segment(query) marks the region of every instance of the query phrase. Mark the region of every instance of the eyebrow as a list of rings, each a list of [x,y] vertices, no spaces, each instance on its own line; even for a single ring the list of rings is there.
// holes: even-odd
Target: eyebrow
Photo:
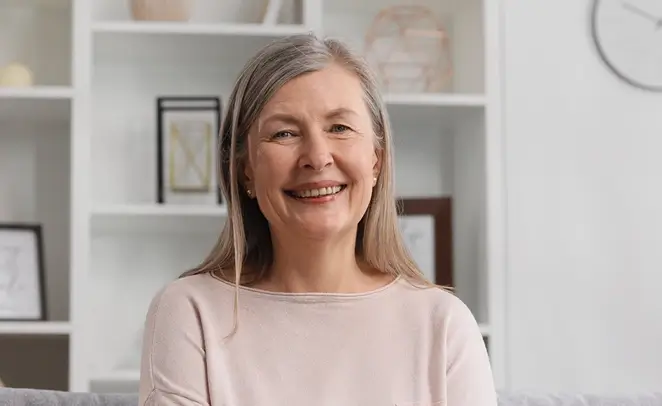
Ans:
[[[275,113],[268,116],[264,119],[259,121],[263,124],[273,121],[277,121],[286,123],[291,124],[295,124],[299,121],[294,115],[285,113]]]
[[[345,116],[356,116],[357,114],[356,112],[350,109],[341,107],[330,111],[330,112],[326,114],[326,118],[335,118]]]
[[[295,124],[300,121],[295,115],[286,113],[275,113],[266,117],[262,122],[263,124],[272,121],[279,121],[290,124]],[[355,116],[358,114],[356,112],[350,109],[341,107],[332,110],[325,114],[325,118],[329,119],[342,117],[345,116]]]

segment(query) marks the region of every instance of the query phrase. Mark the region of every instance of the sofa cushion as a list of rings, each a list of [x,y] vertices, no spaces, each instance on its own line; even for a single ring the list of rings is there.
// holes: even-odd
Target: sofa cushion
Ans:
[[[499,406],[662,406],[662,393],[650,393],[634,394],[630,396],[624,395],[619,396],[615,395],[579,394],[562,393],[546,394],[535,394],[520,392],[513,393],[499,393]]]
[[[138,394],[109,394],[77,393],[30,389],[0,388],[0,406],[138,406]],[[586,394],[537,394],[515,393],[499,393],[499,406],[662,406],[662,393],[640,394],[629,396],[602,396]]]
[[[77,393],[43,390],[11,388],[0,388],[0,406],[138,406],[138,396],[135,394],[105,394]]]

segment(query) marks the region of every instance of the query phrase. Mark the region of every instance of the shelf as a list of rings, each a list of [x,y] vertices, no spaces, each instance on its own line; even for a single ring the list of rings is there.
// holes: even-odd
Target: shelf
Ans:
[[[72,329],[70,323],[66,322],[49,321],[39,322],[40,321],[32,322],[28,321],[24,322],[4,321],[0,321],[0,335],[69,335]]]
[[[161,232],[218,232],[228,214],[224,206],[196,206],[144,204],[126,205],[119,204],[117,205],[102,205],[95,207],[92,211],[92,225],[96,230],[105,231],[134,231],[139,233],[156,231]]]
[[[384,96],[385,103],[390,106],[420,106],[443,107],[484,107],[486,103],[485,97],[481,95],[442,94],[430,94],[392,93]]]
[[[74,94],[73,88],[61,86],[35,86],[31,87],[0,87],[0,99],[19,99],[42,100],[68,100],[73,98]]]
[[[484,118],[486,103],[486,98],[480,95],[442,94],[384,94],[384,100],[388,110],[391,122],[398,133],[409,134],[414,129],[421,129],[420,123],[424,122],[428,132],[436,134],[444,134],[449,131],[456,132],[458,128],[465,126],[468,122],[481,123]]]
[[[113,371],[94,376],[91,380],[100,383],[117,383],[136,382],[140,380],[140,370],[122,370],[120,371]]]
[[[227,213],[225,206],[196,206],[174,205],[142,204],[113,204],[109,205],[98,205],[93,211],[94,216],[145,217],[198,217],[202,216],[221,217],[225,217]]]
[[[407,123],[406,128],[418,125],[422,120],[430,124],[435,123],[440,126],[440,130],[453,130],[469,120],[481,119],[485,110],[486,98],[481,95],[443,94],[407,93],[402,94],[394,93],[383,96],[393,123],[402,122]]]
[[[0,3],[0,7],[8,6],[13,7],[29,7],[52,8],[67,8],[71,7],[71,2],[75,0],[2,0]]]
[[[323,0],[324,12],[329,13],[351,10],[360,13],[369,12],[375,14],[381,9],[413,3],[431,5],[434,10],[447,13],[452,13],[462,9],[463,5],[468,0],[451,0],[435,2],[431,1],[404,2],[400,0],[380,0],[376,1],[366,0],[362,1],[350,0]]]
[[[204,23],[128,22],[98,22],[93,25],[94,39],[94,63],[114,67],[121,65],[146,66],[150,69],[161,69],[174,66],[179,69],[186,65],[200,69],[221,64],[225,70],[237,72],[244,61],[259,49],[275,39],[289,35],[308,32],[307,27],[300,25],[276,25],[224,23]],[[131,43],[132,47],[127,47],[126,43]],[[218,70],[214,68],[217,75]]]
[[[138,22],[129,21],[125,22],[98,22],[93,24],[93,32],[100,34],[148,34],[171,35],[215,35],[238,36],[277,37],[308,32],[308,28],[302,25],[297,25],[293,24],[287,25],[244,24],[222,23],[217,24],[201,23],[148,22]]]
[[[70,116],[70,103],[74,95],[73,89],[69,87],[51,86],[36,86],[32,87],[12,88],[10,87],[0,88],[0,120],[33,120],[37,117],[37,121],[46,120],[68,120]]]

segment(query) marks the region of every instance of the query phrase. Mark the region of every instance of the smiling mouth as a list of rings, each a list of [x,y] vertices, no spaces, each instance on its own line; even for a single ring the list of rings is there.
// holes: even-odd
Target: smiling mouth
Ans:
[[[317,198],[335,195],[343,191],[347,186],[346,184],[341,185],[312,189],[296,191],[286,190],[285,192],[288,196],[299,199],[306,199]]]

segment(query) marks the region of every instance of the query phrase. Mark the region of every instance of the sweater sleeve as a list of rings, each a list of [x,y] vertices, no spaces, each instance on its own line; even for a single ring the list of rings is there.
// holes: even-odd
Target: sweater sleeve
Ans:
[[[156,295],[150,304],[146,318],[142,352],[139,394],[139,406],[209,406],[209,398],[206,374],[205,352],[199,314],[194,301],[187,292],[177,288],[166,287]]]
[[[447,346],[448,354],[446,370],[447,384],[447,404],[454,406],[497,406],[497,397],[490,363],[488,355],[479,326],[469,308],[457,298],[450,316],[447,334]]]

